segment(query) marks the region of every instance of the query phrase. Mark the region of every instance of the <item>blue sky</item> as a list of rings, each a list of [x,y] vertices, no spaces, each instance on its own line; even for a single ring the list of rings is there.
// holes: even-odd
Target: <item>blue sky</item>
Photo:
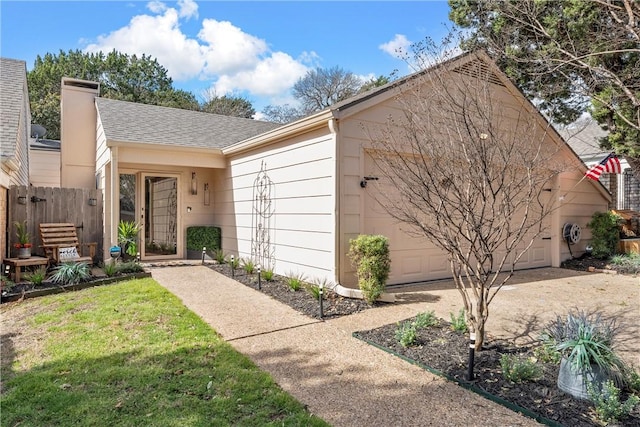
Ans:
[[[201,98],[207,90],[219,95],[229,94],[243,96],[251,101],[258,112],[268,104],[294,103],[289,90],[311,68],[339,66],[364,78],[391,74],[395,69],[400,76],[409,73],[408,65],[396,56],[395,50],[399,47],[404,49],[428,36],[438,40],[447,32],[448,8],[446,1],[421,1],[399,2],[367,1],[290,2],[244,1],[229,2],[182,0],[177,2],[145,1],[4,1],[0,1],[0,56],[25,60],[28,70],[32,68],[37,55],[75,49],[86,51],[109,51],[113,49],[130,54],[147,54],[156,58],[168,71],[176,87],[191,91]]]

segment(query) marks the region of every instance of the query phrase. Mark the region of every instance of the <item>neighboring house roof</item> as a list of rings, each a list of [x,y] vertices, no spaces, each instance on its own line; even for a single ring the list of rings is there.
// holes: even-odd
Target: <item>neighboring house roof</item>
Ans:
[[[579,157],[585,161],[589,161],[593,159],[597,159],[604,158],[608,153],[602,150],[599,143],[600,139],[606,136],[607,132],[600,127],[592,118],[584,118],[566,126],[555,128],[576,153]]]
[[[25,98],[26,72],[26,61],[3,58],[0,58],[0,153],[3,158],[11,158],[16,156],[18,136],[21,114],[24,104],[29,102]]]
[[[215,114],[108,99],[97,97],[96,104],[98,114],[104,130],[107,141],[130,142],[177,146],[195,148],[222,148],[281,126],[280,124]]]
[[[30,149],[35,149],[47,151],[60,151],[61,147],[61,141],[57,140],[43,139],[32,140],[34,141],[30,145]]]

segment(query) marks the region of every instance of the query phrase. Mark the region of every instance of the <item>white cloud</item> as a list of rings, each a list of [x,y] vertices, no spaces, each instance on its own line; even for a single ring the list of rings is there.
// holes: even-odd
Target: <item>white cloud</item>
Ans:
[[[179,18],[185,18],[189,19],[198,17],[198,5],[192,0],[178,0],[179,12]]]
[[[405,35],[400,34],[396,34],[394,38],[390,41],[386,43],[379,45],[379,49],[390,55],[395,58],[403,58],[406,54],[412,42],[407,39]]]
[[[303,52],[296,58],[284,52],[270,50],[267,41],[246,32],[230,22],[204,18],[196,38],[189,38],[180,28],[181,22],[198,17],[198,4],[193,0],[178,0],[177,7],[170,7],[162,1],[154,0],[146,4],[150,13],[134,16],[126,26],[101,35],[84,49],[89,52],[102,51],[106,53],[114,50],[131,55],[145,54],[157,59],[168,71],[169,76],[177,82],[198,79],[212,82],[212,86],[219,95],[246,92],[248,96],[279,98],[285,98],[293,84],[311,68],[320,65],[320,58],[315,51]]]

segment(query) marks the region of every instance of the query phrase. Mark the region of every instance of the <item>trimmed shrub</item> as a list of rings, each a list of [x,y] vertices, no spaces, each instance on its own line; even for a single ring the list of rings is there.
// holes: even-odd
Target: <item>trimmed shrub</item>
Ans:
[[[390,260],[388,239],[384,236],[378,235],[361,235],[350,241],[349,256],[353,265],[356,269],[359,287],[363,294],[365,300],[370,304],[374,302],[383,294],[389,274],[391,261]]]
[[[220,227],[210,226],[192,226],[187,228],[187,250],[192,251],[202,251],[202,247],[206,247],[206,253],[212,258],[216,257],[216,251],[221,248],[221,231]]]
[[[620,216],[609,211],[607,212],[597,212],[592,215],[592,219],[586,226],[592,230],[592,241],[591,243],[593,256],[603,259],[608,258],[615,254],[619,239],[619,226]]]

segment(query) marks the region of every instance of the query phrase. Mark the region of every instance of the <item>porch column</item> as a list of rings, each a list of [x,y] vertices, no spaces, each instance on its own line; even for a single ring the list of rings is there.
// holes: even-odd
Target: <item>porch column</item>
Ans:
[[[110,247],[118,244],[118,234],[119,202],[119,188],[118,155],[118,147],[111,147],[110,153],[110,188],[110,244],[109,242]]]

